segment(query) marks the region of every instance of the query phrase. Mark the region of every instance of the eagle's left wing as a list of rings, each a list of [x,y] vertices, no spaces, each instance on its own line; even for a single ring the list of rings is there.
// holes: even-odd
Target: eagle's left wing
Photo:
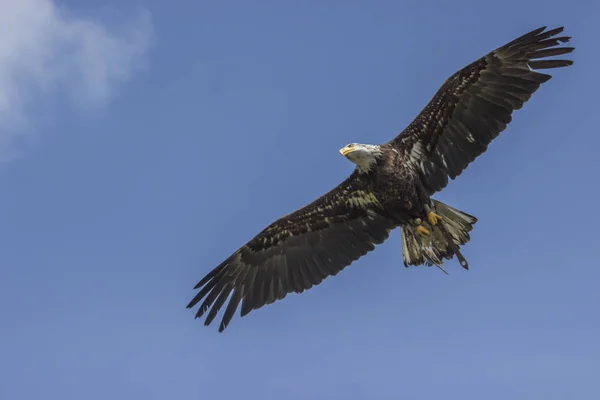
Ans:
[[[208,311],[205,324],[209,326],[229,297],[219,328],[221,332],[228,324],[241,302],[241,316],[265,305],[284,298],[290,292],[300,293],[318,284],[327,277],[334,275],[387,239],[391,230],[396,227],[396,223],[388,218],[378,200],[370,192],[360,189],[356,171],[338,186],[308,205],[275,221],[206,275],[194,288],[200,290],[189,304],[188,309],[202,302],[195,317],[200,317]]]
[[[564,67],[573,64],[571,60],[542,59],[572,52],[574,47],[554,47],[569,41],[570,37],[553,37],[563,31],[562,27],[546,31],[543,26],[520,37],[491,52],[452,75],[442,86],[427,105],[408,127],[389,143],[408,159],[419,175],[425,189],[430,195],[446,187],[449,178],[454,179],[478,156],[484,152],[489,144],[511,121],[513,111],[519,109],[543,83],[552,77],[532,70]]]

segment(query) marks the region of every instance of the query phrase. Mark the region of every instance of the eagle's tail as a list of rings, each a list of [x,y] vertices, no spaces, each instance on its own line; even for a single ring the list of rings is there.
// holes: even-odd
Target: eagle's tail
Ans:
[[[468,263],[460,252],[459,247],[467,243],[470,239],[469,233],[477,221],[475,217],[433,199],[433,211],[441,217],[441,221],[436,226],[431,226],[428,221],[422,221],[422,225],[431,233],[426,236],[420,236],[416,231],[416,227],[412,225],[406,225],[401,227],[404,264],[407,267],[411,265],[418,266],[424,264],[430,266],[435,265],[441,268],[444,259],[451,259],[455,254],[463,268],[468,269]]]

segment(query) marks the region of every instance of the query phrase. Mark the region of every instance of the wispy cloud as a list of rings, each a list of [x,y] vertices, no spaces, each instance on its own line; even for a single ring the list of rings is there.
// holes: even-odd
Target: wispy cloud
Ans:
[[[38,99],[48,95],[68,95],[73,107],[105,105],[113,94],[116,87],[129,79],[131,75],[139,65],[148,49],[152,29],[149,12],[138,13],[123,26],[116,28],[109,27],[97,21],[72,15],[68,10],[51,0],[0,0],[0,162],[15,158],[18,154],[16,143],[20,135],[36,130],[34,109]]]

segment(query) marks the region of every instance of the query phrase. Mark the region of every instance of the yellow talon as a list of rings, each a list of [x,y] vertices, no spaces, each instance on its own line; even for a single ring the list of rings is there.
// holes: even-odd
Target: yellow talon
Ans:
[[[426,236],[430,234],[430,231],[422,225],[420,225],[416,227],[416,230],[419,235],[423,237],[424,236]]]
[[[442,217],[432,211],[428,213],[427,218],[429,223],[433,226],[437,225],[440,221],[441,221]]]

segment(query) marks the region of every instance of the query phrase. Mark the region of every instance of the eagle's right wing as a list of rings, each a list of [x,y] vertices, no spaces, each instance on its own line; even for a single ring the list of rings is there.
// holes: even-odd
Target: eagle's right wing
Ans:
[[[389,143],[404,155],[418,173],[429,196],[445,187],[449,178],[454,179],[477,157],[484,152],[489,144],[511,121],[513,111],[519,109],[543,83],[551,79],[550,75],[534,71],[568,66],[572,64],[572,60],[552,59],[545,58],[573,52],[573,47],[556,47],[570,40],[567,36],[554,37],[563,31],[562,27],[546,31],[543,27],[526,34],[500,47],[465,67],[447,79],[428,104],[406,129]]]
[[[272,302],[282,299],[290,292],[300,293],[318,284],[326,277],[334,275],[384,241],[396,224],[385,216],[381,205],[374,196],[357,185],[357,174],[355,173],[338,186],[310,204],[272,223],[205,276],[194,288],[200,290],[188,305],[189,309],[204,299],[196,315],[200,317],[210,309],[204,324],[209,325],[227,299],[231,295],[219,327],[219,332],[226,328],[241,301],[241,316]]]

